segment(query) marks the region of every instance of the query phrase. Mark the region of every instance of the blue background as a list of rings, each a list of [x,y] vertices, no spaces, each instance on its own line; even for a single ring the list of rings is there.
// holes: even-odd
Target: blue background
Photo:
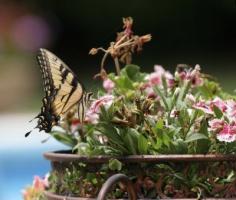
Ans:
[[[49,139],[48,142],[42,144],[42,140],[48,137],[48,135],[44,133],[39,133],[35,131],[27,138],[23,137],[26,131],[30,130],[30,128],[35,126],[35,122],[29,124],[28,121],[36,114],[32,113],[33,114],[16,114],[12,115],[10,114],[0,115],[0,131],[2,135],[0,145],[0,200],[18,200],[22,199],[22,191],[24,187],[31,184],[34,176],[38,175],[43,177],[50,169],[50,163],[43,158],[43,152],[57,150],[67,148],[58,143],[52,138]]]

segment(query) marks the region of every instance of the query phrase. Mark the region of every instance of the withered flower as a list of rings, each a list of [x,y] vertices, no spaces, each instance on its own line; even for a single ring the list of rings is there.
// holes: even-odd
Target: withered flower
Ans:
[[[115,64],[117,75],[121,74],[120,73],[120,63],[130,64],[132,60],[132,53],[136,52],[140,52],[142,49],[143,44],[150,41],[151,40],[151,36],[150,34],[142,35],[144,36],[133,35],[132,27],[133,23],[133,19],[130,17],[126,17],[128,18],[123,18],[123,29],[125,29],[121,32],[117,33],[117,37],[115,41],[110,42],[110,46],[106,49],[99,47],[101,48],[92,48],[89,53],[90,55],[94,55],[98,53],[99,49],[100,50],[105,53],[104,54],[104,55],[101,62],[101,69],[99,74],[94,77],[96,77],[100,76],[103,80],[102,74],[103,75],[105,70],[104,68],[105,62],[109,54],[113,59]]]
[[[98,53],[98,49],[96,48],[92,48],[89,52],[90,55],[96,55]]]

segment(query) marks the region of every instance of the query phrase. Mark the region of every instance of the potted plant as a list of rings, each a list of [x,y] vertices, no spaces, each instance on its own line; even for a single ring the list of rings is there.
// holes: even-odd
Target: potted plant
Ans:
[[[45,158],[52,162],[52,170],[47,181],[43,180],[40,194],[42,199],[73,199],[94,198],[103,199],[108,190],[112,188],[108,198],[127,198],[129,193],[131,199],[142,198],[152,199],[161,198],[236,198],[236,158],[235,154],[236,148],[236,103],[235,96],[226,93],[212,76],[202,73],[199,64],[192,68],[184,64],[177,65],[176,71],[172,74],[159,65],[155,65],[153,73],[144,73],[142,67],[132,64],[132,54],[141,51],[143,44],[151,40],[151,35],[138,36],[133,34],[132,27],[133,22],[131,18],[124,18],[124,29],[110,45],[107,49],[101,48],[93,48],[89,53],[94,55],[100,51],[104,52],[100,73],[95,76],[101,78],[103,82],[103,88],[99,89],[87,109],[84,123],[74,117],[75,111],[71,110],[60,124],[61,130],[49,133],[55,138],[61,142],[70,146],[70,150],[44,153]],[[114,59],[116,73],[107,73],[104,66],[106,59],[109,55]],[[30,199],[29,188],[25,192],[25,199]],[[124,68],[120,67],[121,63],[125,63]],[[117,186],[116,181],[122,181]]]

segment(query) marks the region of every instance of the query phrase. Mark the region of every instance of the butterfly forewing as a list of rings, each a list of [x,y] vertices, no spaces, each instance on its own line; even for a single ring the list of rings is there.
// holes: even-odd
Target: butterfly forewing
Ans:
[[[37,59],[40,66],[41,71],[43,79],[43,84],[44,90],[46,94],[43,100],[43,106],[40,113],[36,118],[39,118],[37,128],[46,132],[50,132],[53,125],[57,124],[61,116],[64,114],[72,107],[81,100],[84,91],[83,87],[79,82],[76,76],[68,66],[56,56],[52,53],[44,49],[40,49]]]

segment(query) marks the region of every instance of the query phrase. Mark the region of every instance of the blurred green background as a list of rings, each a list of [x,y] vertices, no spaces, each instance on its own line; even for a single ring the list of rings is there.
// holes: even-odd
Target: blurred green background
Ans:
[[[105,0],[94,1],[88,0],[52,1],[27,0],[5,1],[1,0],[0,6],[0,112],[18,112],[39,110],[41,105],[42,91],[42,82],[39,68],[36,63],[35,56],[38,48],[42,47],[47,48],[64,60],[78,75],[83,83],[90,89],[95,87],[101,82],[92,80],[93,75],[98,72],[101,55],[89,56],[88,52],[92,47],[107,46],[109,42],[115,39],[116,33],[122,30],[122,17],[130,16],[134,17],[134,30],[136,34],[142,34],[151,33],[153,37],[152,42],[145,45],[142,54],[134,57],[134,63],[140,65],[143,71],[151,72],[154,64],[160,64],[169,70],[173,72],[177,64],[186,63],[191,65],[200,64],[204,72],[216,76],[226,90],[232,92],[236,87],[235,73],[236,69],[236,2],[232,0],[206,0],[202,1],[196,0],[144,0],[128,1],[121,0],[117,1]],[[113,70],[112,62],[106,65],[107,70]]]

